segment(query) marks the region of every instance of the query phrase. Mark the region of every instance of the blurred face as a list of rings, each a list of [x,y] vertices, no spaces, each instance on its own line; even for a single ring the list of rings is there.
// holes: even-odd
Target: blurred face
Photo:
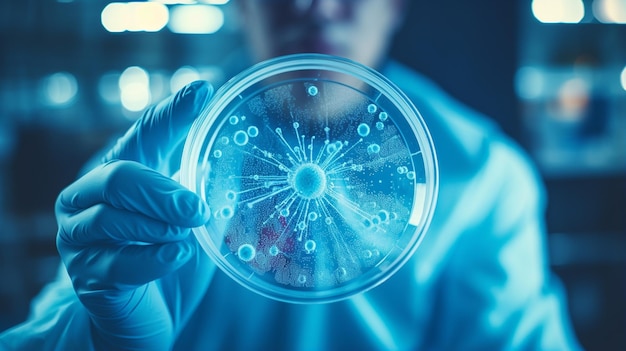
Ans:
[[[260,61],[282,55],[297,53],[323,53],[345,57],[376,68],[385,57],[391,38],[399,24],[403,8],[404,0],[238,0],[242,21],[242,25],[256,60]]]

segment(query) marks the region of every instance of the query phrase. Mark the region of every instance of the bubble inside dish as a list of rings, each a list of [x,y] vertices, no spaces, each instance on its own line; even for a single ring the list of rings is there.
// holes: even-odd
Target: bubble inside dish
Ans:
[[[415,107],[399,89],[376,71],[349,60],[325,55],[301,54],[276,58],[256,65],[236,76],[220,89],[193,125],[185,143],[181,166],[181,182],[207,201],[213,216],[205,226],[193,229],[197,240],[219,268],[242,285],[265,296],[286,302],[312,303],[337,301],[367,290],[381,283],[401,267],[414,252],[426,231],[435,206],[437,191],[437,164],[434,148],[425,124]]]

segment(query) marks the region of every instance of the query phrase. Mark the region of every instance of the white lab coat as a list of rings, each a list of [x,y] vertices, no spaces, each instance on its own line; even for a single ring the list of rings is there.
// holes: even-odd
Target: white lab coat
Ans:
[[[576,350],[580,348],[572,332],[562,289],[549,269],[546,253],[546,234],[543,220],[545,199],[539,178],[526,155],[490,121],[451,98],[426,79],[397,63],[390,63],[381,71],[408,95],[420,111],[431,133],[438,156],[440,176],[439,199],[430,229],[412,259],[391,278],[373,290],[344,301],[328,304],[303,305],[282,303],[260,296],[238,285],[208,261],[208,257],[199,257],[213,276],[203,297],[192,316],[175,316],[188,321],[180,332],[174,347],[178,350],[505,350]],[[86,312],[76,297],[66,274],[62,272],[57,280],[49,285],[34,302],[32,314],[26,322],[4,333],[0,338],[0,345],[31,350],[89,350],[89,320]]]

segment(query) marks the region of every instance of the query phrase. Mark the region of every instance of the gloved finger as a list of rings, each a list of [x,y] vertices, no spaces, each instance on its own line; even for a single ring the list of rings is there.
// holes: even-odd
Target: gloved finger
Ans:
[[[56,202],[57,218],[61,219],[98,204],[107,204],[115,208],[142,214],[151,218],[173,225],[191,228],[199,226],[207,222],[211,213],[207,204],[194,193],[175,181],[139,163],[127,161],[112,161],[94,169],[73,183],[61,192]],[[136,241],[146,241],[151,238],[137,236]]]
[[[129,290],[160,278],[179,269],[195,254],[195,246],[191,240],[183,240],[169,243],[146,245],[105,245],[84,247],[78,248],[62,240],[58,235],[57,246],[66,266],[68,273],[72,276],[75,289],[80,293],[85,293],[89,291],[110,290]]]
[[[190,229],[170,224],[147,216],[143,214],[116,208],[106,204],[97,204],[82,211],[71,213],[59,219],[59,235],[62,240],[80,245],[108,243],[108,244],[117,243],[139,242],[146,243],[164,243],[182,240],[188,236]]]
[[[108,153],[103,158],[103,162],[115,159],[119,159],[136,161],[144,164],[151,168],[161,171],[168,161],[174,151],[178,149],[185,139],[192,122],[197,118],[205,104],[209,101],[213,93],[213,87],[206,81],[196,81],[186,86],[172,96],[149,108],[143,115],[128,131],[125,135],[121,137]]]

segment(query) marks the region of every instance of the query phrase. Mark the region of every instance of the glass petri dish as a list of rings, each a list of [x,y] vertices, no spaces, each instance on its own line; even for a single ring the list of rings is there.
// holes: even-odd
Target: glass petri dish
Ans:
[[[236,76],[220,88],[190,129],[183,151],[181,166],[181,183],[204,198],[212,210],[212,218],[206,225],[192,230],[202,247],[220,269],[243,286],[262,295],[281,301],[297,303],[317,303],[337,301],[365,291],[382,283],[401,267],[415,251],[428,228],[435,206],[438,189],[438,176],[435,150],[426,125],[411,101],[391,82],[376,71],[347,59],[319,54],[299,54],[280,57],[255,65]]]

